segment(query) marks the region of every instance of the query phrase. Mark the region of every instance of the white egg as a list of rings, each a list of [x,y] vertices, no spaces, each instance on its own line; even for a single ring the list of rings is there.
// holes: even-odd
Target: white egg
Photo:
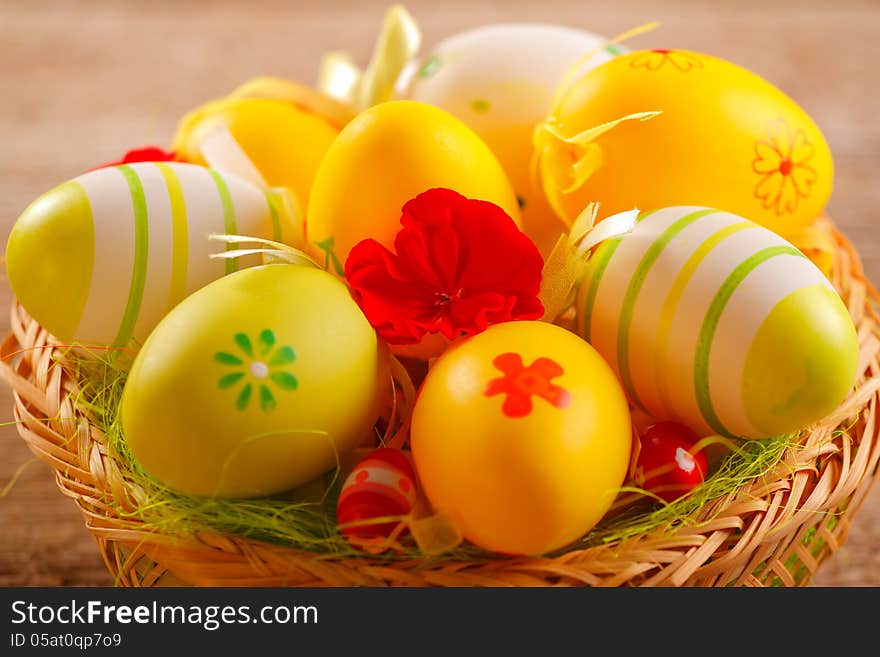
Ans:
[[[533,189],[529,172],[534,126],[548,115],[559,83],[574,66],[580,73],[600,64],[627,50],[594,33],[576,28],[534,23],[502,23],[472,29],[447,38],[409,66],[401,76],[397,89],[398,96],[431,104],[447,111],[466,123],[487,143],[501,162],[517,193],[522,207],[524,231],[536,242],[545,257],[565,227],[555,216],[540,193]]]
[[[212,233],[229,233],[282,241],[290,239],[292,224],[271,194],[239,177],[197,165],[177,162],[142,162],[129,165],[107,167],[87,172],[39,196],[18,218],[9,236],[6,253],[9,282],[19,302],[45,328],[61,340],[94,345],[127,346],[132,339],[141,344],[161,318],[182,299],[208,283],[239,268],[261,263],[258,256],[214,260],[211,254],[230,248],[209,238]]]
[[[705,207],[675,206],[644,213],[631,232],[602,243],[593,255],[579,290],[577,331],[601,353],[617,373],[632,403],[655,418],[676,420],[703,434],[759,438],[799,431],[834,410],[852,388],[857,372],[859,346],[856,331],[846,306],[827,278],[803,253],[771,231],[738,215]]]

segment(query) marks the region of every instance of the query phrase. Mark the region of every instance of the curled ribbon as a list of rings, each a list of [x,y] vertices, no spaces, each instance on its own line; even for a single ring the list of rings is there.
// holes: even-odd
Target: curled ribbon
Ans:
[[[594,141],[601,136],[626,121],[645,121],[660,115],[661,111],[647,111],[630,114],[572,135],[566,135],[558,121],[558,114],[570,88],[585,63],[603,49],[653,29],[659,25],[655,22],[626,31],[586,54],[570,67],[557,87],[551,109],[546,119],[535,126],[533,134],[533,152],[530,166],[532,183],[543,191],[554,213],[570,227],[574,220],[565,208],[563,202],[564,196],[581,188],[585,183],[601,166],[603,161],[601,148]]]
[[[833,278],[835,256],[837,245],[831,232],[826,229],[826,224],[830,221],[827,216],[823,215],[818,217],[809,224],[796,231],[789,239],[792,243],[808,257],[823,273],[829,279]]]
[[[628,115],[570,136],[565,136],[555,123],[555,118],[551,117],[536,127],[533,138],[534,148],[532,163],[532,176],[538,180],[543,188],[548,202],[555,213],[568,225],[572,225],[572,218],[568,213],[562,201],[564,195],[569,194],[581,188],[584,184],[601,166],[603,161],[601,148],[594,142],[597,138],[626,121],[645,121],[660,115],[661,111],[647,111]]]
[[[594,247],[606,240],[623,235],[631,231],[637,222],[639,210],[635,209],[609,216],[597,224],[598,203],[591,203],[578,216],[572,224],[570,231],[561,235],[546,260],[542,273],[542,280],[539,296],[544,307],[543,321],[554,322],[573,301],[572,296],[583,275]]]
[[[421,45],[421,31],[409,12],[402,5],[393,5],[387,11],[368,66],[363,72],[354,62],[347,52],[335,51],[325,54],[320,65],[317,86],[320,91],[358,111],[391,99],[397,80],[406,66],[416,55]]]

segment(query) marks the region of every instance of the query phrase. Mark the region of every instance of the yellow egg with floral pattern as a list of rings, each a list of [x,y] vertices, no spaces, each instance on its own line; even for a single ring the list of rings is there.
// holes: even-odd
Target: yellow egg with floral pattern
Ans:
[[[127,447],[145,471],[167,486],[187,494],[214,497],[255,497],[281,492],[307,482],[335,467],[347,453],[371,438],[388,383],[387,352],[346,288],[339,279],[315,267],[272,263],[237,272],[208,285],[185,299],[158,324],[137,356],[126,381],[121,404],[121,421]]]
[[[553,324],[537,321],[513,321],[495,325],[449,349],[433,363],[423,383],[412,414],[411,449],[424,492],[436,511],[447,516],[467,540],[485,549],[499,553],[535,555],[549,552],[572,543],[591,529],[608,510],[627,473],[632,439],[629,407],[617,377],[596,350],[577,335]]]
[[[828,144],[817,124],[793,99],[759,75],[718,57],[692,51],[659,49],[636,51],[619,56],[585,73],[571,85],[534,139],[544,193],[561,214],[573,218],[590,202],[600,203],[600,218],[636,207],[645,210],[678,205],[698,205],[721,209],[752,220],[790,239],[824,210],[833,187],[833,163]]]

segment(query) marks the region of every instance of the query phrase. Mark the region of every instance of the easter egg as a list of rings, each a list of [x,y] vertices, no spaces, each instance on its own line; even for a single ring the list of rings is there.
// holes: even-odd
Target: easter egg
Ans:
[[[828,414],[843,400],[855,382],[859,349],[855,328],[844,303],[822,272],[796,248],[773,232],[737,215],[708,208],[676,206],[642,214],[631,233],[603,242],[593,254],[577,296],[577,329],[608,361],[618,374],[631,401],[657,419],[677,420],[701,435],[718,434],[730,437],[759,438],[799,431]]]
[[[343,124],[338,118],[319,113],[309,106],[280,97],[260,97],[243,92],[207,104],[190,112],[180,121],[171,147],[188,161],[200,164],[207,164],[199,149],[199,142],[219,123],[224,124],[262,175],[268,185],[286,187],[293,191],[300,205],[305,207],[318,165]],[[324,103],[335,103],[330,98]],[[318,95],[318,91],[309,91],[314,95]]]
[[[253,497],[285,491],[309,481],[336,466],[344,455],[371,437],[388,381],[387,354],[343,283],[329,273],[311,266],[268,264],[236,272],[207,285],[184,300],[157,325],[135,359],[123,391],[120,417],[127,447],[145,471],[169,487],[188,494],[223,497]]]
[[[497,156],[515,189],[521,208],[523,230],[533,239],[545,258],[566,226],[553,212],[539,190],[533,190],[530,169],[533,129],[550,111],[557,86],[573,67],[575,72],[588,70],[623,52],[623,48],[592,32],[564,26],[533,23],[501,23],[468,30],[444,39],[405,71],[399,92],[403,97],[440,107],[463,121],[481,137]]]
[[[200,166],[175,162],[156,162],[107,167],[87,172],[41,195],[26,208],[12,228],[6,248],[7,269],[11,286],[19,302],[44,327],[62,341],[96,345],[127,346],[132,338],[140,345],[162,316],[193,291],[230,272],[261,262],[256,256],[227,259],[209,257],[227,247],[209,238],[210,233],[230,233],[284,241],[292,231],[292,224],[272,198],[257,187],[237,177]]]
[[[319,89],[284,78],[270,75],[261,75],[248,80],[235,89],[227,97],[231,99],[238,98],[265,98],[281,100],[292,104],[308,112],[320,116],[339,129],[343,126],[353,117],[353,112],[347,105]]]
[[[708,471],[708,461],[705,453],[696,449],[700,437],[684,425],[668,421],[653,423],[640,435],[640,447],[635,470],[635,484],[654,493],[668,502],[672,502],[686,494],[704,481]]]
[[[574,82],[550,117],[557,139],[544,130],[538,146],[542,179],[547,194],[557,199],[565,215],[575,216],[590,202],[599,202],[602,217],[635,207],[656,208],[678,205],[711,206],[746,217],[789,239],[822,212],[831,194],[834,163],[825,137],[804,109],[777,87],[749,70],[708,54],[679,50],[642,50],[619,56],[585,73]],[[646,121],[628,120],[596,135],[577,138],[580,133],[630,115],[644,112],[662,112]]]
[[[311,192],[307,214],[306,235],[313,253],[340,275],[346,258],[352,247],[363,239],[372,238],[388,248],[392,247],[395,236],[401,228],[401,209],[407,201],[432,188],[441,187],[451,189],[467,197],[496,203],[517,223],[519,215],[515,194],[497,159],[482,140],[462,122],[443,110],[419,102],[398,100],[378,104],[360,113],[341,131],[328,150],[318,169]]]
[[[342,486],[337,505],[337,521],[344,536],[355,537],[389,536],[400,521],[370,522],[380,518],[404,516],[412,511],[416,501],[416,477],[408,458],[401,450],[390,448],[379,448],[369,453],[351,472]]]
[[[485,549],[499,553],[533,555],[548,552],[571,543],[591,529],[608,510],[627,473],[632,439],[630,414],[626,398],[611,368],[589,344],[570,331],[546,322],[516,321],[498,324],[455,345],[435,360],[422,384],[412,413],[411,448],[423,491],[435,510],[449,517],[464,538]]]

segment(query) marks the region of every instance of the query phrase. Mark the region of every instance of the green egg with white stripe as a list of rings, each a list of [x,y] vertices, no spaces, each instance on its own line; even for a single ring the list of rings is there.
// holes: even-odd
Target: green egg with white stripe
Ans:
[[[676,420],[700,433],[755,439],[796,432],[824,418],[842,402],[855,385],[860,351],[856,331],[846,306],[828,279],[806,256],[778,235],[740,216],[705,207],[677,206],[643,213],[631,232],[600,244],[592,256],[577,297],[577,330],[607,359],[617,373],[632,403],[656,418]]]
[[[25,209],[12,228],[6,247],[6,265],[11,287],[18,301],[45,329],[64,342],[88,345],[121,347],[141,344],[159,320],[185,297],[210,282],[240,268],[260,264],[258,255],[225,260],[209,256],[228,247],[208,237],[215,233],[239,234],[284,242],[292,237],[293,224],[277,197],[240,178],[201,166],[174,162],[145,162],[97,169],[81,175],[41,195]]]

